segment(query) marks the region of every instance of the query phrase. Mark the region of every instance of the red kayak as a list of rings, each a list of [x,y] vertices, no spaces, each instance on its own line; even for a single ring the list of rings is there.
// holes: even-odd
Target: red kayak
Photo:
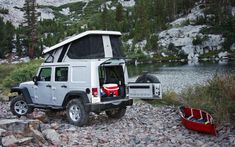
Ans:
[[[216,135],[216,128],[214,123],[213,125],[213,120],[212,116],[208,113],[202,110],[188,107],[182,106],[179,109],[180,115],[182,119],[182,124],[187,128],[196,131],[204,133],[213,134],[211,135]]]

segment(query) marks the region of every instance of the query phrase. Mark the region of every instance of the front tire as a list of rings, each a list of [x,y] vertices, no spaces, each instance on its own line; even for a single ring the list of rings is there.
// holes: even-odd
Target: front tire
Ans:
[[[82,101],[78,99],[74,99],[69,101],[66,107],[66,113],[68,121],[72,124],[80,127],[86,124],[88,120],[88,117],[89,113],[87,112],[86,111],[84,106],[82,102],[80,102]]]
[[[25,99],[21,96],[16,96],[18,97],[14,97],[11,102],[10,105],[10,109],[13,114],[19,117],[21,116],[25,116],[26,114],[31,113],[33,112],[33,108],[28,105]]]
[[[124,116],[126,112],[126,108],[116,108],[118,109],[114,109],[105,111],[107,116],[110,118],[113,118],[118,119]]]

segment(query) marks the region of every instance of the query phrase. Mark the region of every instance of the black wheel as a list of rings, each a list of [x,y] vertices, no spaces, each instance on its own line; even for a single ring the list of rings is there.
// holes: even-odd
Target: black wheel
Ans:
[[[19,117],[22,116],[27,115],[25,114],[32,113],[33,111],[33,107],[30,107],[22,96],[16,96],[18,97],[14,97],[11,102],[10,105],[10,109],[13,114]]]
[[[66,113],[68,121],[72,124],[77,126],[81,126],[80,127],[86,124],[88,120],[88,117],[89,113],[85,111],[85,108],[82,102],[80,102],[82,101],[78,99],[74,99],[69,101],[66,107]]]
[[[157,77],[149,74],[143,74],[145,75],[141,75],[141,76],[137,78],[136,83],[160,83],[160,82]]]
[[[105,111],[107,116],[111,118],[116,118],[116,119],[120,118],[124,116],[126,111],[126,108],[118,108],[114,109]]]

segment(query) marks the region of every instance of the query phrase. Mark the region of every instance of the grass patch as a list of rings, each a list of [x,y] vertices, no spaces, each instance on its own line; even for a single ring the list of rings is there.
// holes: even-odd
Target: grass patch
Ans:
[[[186,89],[180,94],[184,97],[185,104],[195,108],[199,108],[207,111],[211,113],[219,124],[226,122],[235,122],[235,76],[233,75],[216,75],[210,80],[208,80],[206,85],[197,85]]]
[[[174,105],[178,106],[182,104],[180,100],[180,97],[176,92],[172,91],[167,91],[163,93],[162,99],[158,100],[151,100],[147,101],[149,100],[145,101],[155,106],[170,105]]]
[[[0,64],[0,72],[1,70],[0,75],[0,80],[1,78],[0,83],[1,86],[2,81],[5,77],[9,75],[9,73],[11,73],[16,67],[16,65],[12,64]]]

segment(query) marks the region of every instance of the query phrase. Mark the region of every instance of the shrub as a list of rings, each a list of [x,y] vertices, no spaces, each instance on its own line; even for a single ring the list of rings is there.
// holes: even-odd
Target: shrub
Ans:
[[[200,108],[205,110],[211,113],[215,118],[218,123],[229,122],[235,121],[234,117],[235,111],[235,76],[233,75],[216,75],[210,80],[208,80],[206,85],[197,85],[193,87],[188,88],[184,90],[183,91],[181,95],[184,97],[185,103],[187,105],[189,105],[196,108]]]
[[[7,65],[9,64],[0,64],[0,72],[1,70],[0,75],[0,80],[1,78],[0,83],[1,85],[2,79],[4,79],[7,75],[8,77],[9,73],[13,71],[16,67],[15,65],[11,64]]]
[[[4,8],[0,8],[0,13],[3,14],[9,14],[9,10]]]
[[[9,73],[9,76],[5,77],[2,82],[2,85],[6,88],[8,88],[22,82],[28,81],[33,79],[31,78],[35,75],[38,68],[41,62],[40,60],[36,60],[28,63],[26,63],[16,65],[16,67],[13,71]]]
[[[214,51],[210,51],[207,53],[206,53],[199,55],[199,59],[208,58],[218,57],[218,53],[221,51],[216,50]]]
[[[202,25],[206,24],[206,18],[204,16],[200,16],[196,18],[195,25]]]
[[[168,46],[168,50],[169,50],[174,52],[176,49],[175,45],[173,45],[175,44],[171,42]]]

